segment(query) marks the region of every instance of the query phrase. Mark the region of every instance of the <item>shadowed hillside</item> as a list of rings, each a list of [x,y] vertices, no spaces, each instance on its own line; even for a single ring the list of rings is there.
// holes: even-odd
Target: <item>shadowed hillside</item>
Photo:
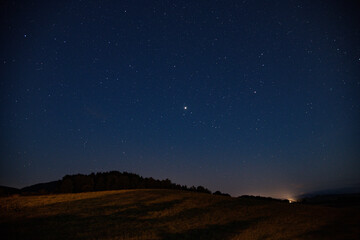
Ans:
[[[20,194],[21,191],[19,189],[5,186],[0,186],[0,196],[6,196],[16,194]]]
[[[14,196],[0,198],[0,228],[2,239],[358,239],[360,232],[360,207],[351,207],[336,208],[314,205],[292,204],[282,201],[275,201],[264,198],[244,197],[237,198],[186,191],[154,189],[156,190],[125,190],[34,196]]]

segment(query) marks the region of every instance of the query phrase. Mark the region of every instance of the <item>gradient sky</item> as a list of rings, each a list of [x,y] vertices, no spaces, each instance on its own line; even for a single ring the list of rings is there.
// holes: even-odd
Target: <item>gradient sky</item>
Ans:
[[[0,87],[1,100],[0,185],[18,187],[58,179],[67,174],[84,173],[115,170],[133,172],[147,177],[168,178],[179,184],[202,185],[213,191],[218,190],[235,195],[250,194],[280,197],[288,197],[318,189],[360,187],[360,25],[359,6],[345,1],[171,1],[167,0],[149,1],[15,1],[1,2],[0,68],[1,72]]]

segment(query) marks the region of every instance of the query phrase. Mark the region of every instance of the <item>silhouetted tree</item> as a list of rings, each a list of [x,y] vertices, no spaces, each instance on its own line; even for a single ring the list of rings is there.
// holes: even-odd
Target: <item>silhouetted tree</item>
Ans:
[[[220,192],[221,191],[217,191],[212,194],[216,195],[229,196],[231,196],[229,194]]]
[[[207,193],[211,194],[211,191],[202,186],[198,186],[196,190],[198,192]]]
[[[60,186],[60,192],[63,193],[72,193],[73,191],[73,183],[71,177],[72,176],[66,175],[62,180]]]

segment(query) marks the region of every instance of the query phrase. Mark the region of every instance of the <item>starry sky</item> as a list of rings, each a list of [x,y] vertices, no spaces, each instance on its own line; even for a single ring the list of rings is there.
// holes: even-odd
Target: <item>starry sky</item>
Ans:
[[[179,184],[202,185],[213,191],[218,190],[235,195],[249,194],[279,197],[289,197],[314,190],[360,186],[360,25],[359,6],[349,1],[216,1],[210,0],[188,1],[152,0],[94,1],[15,1],[1,2],[0,69],[0,114],[0,185],[19,187],[59,179],[64,175],[114,170],[133,172],[143,176],[163,179],[168,178]]]

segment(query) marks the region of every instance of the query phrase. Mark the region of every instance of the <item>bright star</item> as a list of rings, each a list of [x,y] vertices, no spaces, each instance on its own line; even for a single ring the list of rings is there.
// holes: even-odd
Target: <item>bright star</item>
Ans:
[[[184,110],[187,110],[187,106],[184,106]]]

